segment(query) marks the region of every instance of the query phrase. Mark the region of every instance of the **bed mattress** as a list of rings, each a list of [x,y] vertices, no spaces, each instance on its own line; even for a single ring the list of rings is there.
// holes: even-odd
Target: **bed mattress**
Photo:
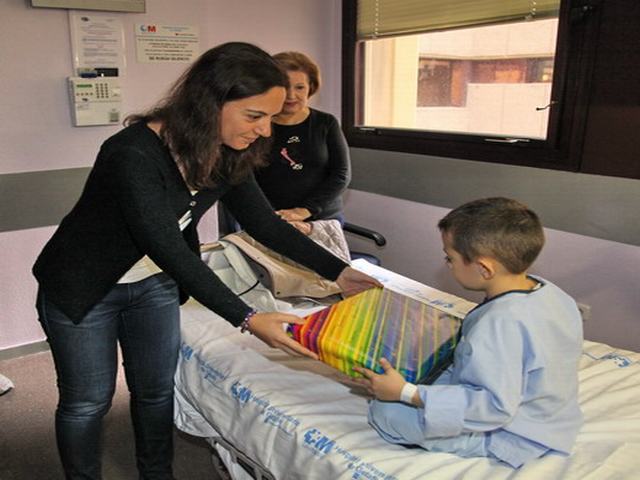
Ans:
[[[189,434],[211,438],[220,437],[270,472],[276,479],[370,479],[379,480],[436,478],[441,479],[598,479],[637,479],[640,465],[640,354],[616,349],[604,344],[586,341],[580,364],[580,402],[586,422],[579,434],[572,455],[550,454],[515,470],[495,460],[483,458],[467,459],[444,453],[436,453],[386,443],[367,423],[367,394],[345,375],[321,362],[290,356],[268,347],[251,335],[244,334],[193,300],[182,306],[182,346],[176,378],[176,426]],[[467,309],[467,304],[456,304],[454,308]]]

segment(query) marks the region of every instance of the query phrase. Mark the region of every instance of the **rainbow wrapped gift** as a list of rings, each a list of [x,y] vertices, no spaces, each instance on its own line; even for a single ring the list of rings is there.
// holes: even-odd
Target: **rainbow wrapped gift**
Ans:
[[[288,330],[296,341],[319,355],[320,360],[352,376],[359,376],[352,368],[357,365],[382,373],[379,358],[386,358],[409,382],[418,382],[424,379],[436,365],[448,356],[455,346],[461,321],[456,317],[425,303],[388,289],[374,288],[339,302],[304,318],[308,321],[303,325],[291,325]]]

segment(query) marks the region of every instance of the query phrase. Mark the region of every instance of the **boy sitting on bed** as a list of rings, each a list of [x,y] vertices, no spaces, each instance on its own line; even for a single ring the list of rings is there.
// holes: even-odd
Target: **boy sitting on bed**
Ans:
[[[495,458],[516,468],[551,451],[569,454],[583,419],[577,400],[578,388],[577,370],[583,342],[581,317],[573,299],[549,281],[526,274],[527,270],[538,255],[544,243],[543,229],[537,215],[522,204],[506,198],[488,198],[467,203],[453,210],[439,222],[446,262],[456,280],[465,288],[485,292],[485,300],[468,313],[463,322],[460,340],[455,352],[453,364],[431,386],[409,384],[384,358],[380,363],[385,373],[378,374],[363,368],[356,368],[364,377],[361,381],[377,399],[370,403],[369,421],[384,439],[393,443],[419,446],[434,452],[449,452],[465,457],[486,457]]]

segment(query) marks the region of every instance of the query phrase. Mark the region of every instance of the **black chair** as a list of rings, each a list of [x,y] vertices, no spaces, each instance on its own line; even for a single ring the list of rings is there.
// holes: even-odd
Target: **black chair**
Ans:
[[[373,241],[379,248],[387,244],[384,236],[378,232],[369,229],[346,221],[343,225],[344,231]],[[238,231],[240,228],[238,223],[235,219],[222,203],[218,203],[218,227],[219,235],[221,236]],[[362,252],[350,251],[351,259],[361,258],[366,260],[375,265],[381,265],[380,259],[374,255]]]
[[[380,233],[358,225],[347,222],[346,221],[343,226],[344,231],[373,241],[378,247],[386,246],[386,238]],[[362,252],[350,251],[351,258],[353,259],[362,258],[375,265],[381,265],[380,259],[374,255]]]

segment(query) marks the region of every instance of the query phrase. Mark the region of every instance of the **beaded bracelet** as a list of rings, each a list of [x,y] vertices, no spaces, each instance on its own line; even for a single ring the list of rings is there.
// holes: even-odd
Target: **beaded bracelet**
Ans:
[[[243,333],[247,331],[249,327],[249,323],[252,317],[258,313],[255,309],[252,309],[251,311],[247,313],[244,319],[240,325],[240,329],[241,333]]]

